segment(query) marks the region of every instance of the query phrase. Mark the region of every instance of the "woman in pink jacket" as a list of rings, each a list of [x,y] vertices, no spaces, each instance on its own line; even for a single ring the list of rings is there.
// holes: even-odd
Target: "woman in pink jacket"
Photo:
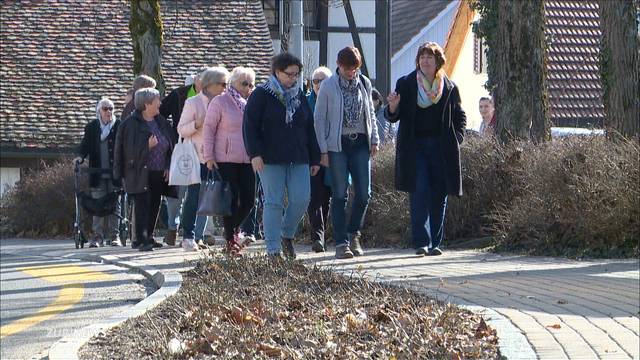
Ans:
[[[233,202],[232,215],[223,217],[224,236],[227,243],[227,250],[230,254],[239,255],[242,247],[239,237],[240,225],[250,212],[254,204],[255,190],[255,176],[244,144],[242,127],[244,111],[247,99],[255,86],[255,73],[251,68],[235,67],[231,74],[229,84],[225,92],[211,101],[206,114],[203,137],[204,143],[204,159],[209,170],[217,167],[223,180],[230,182],[233,193]]]
[[[213,67],[205,70],[199,76],[202,90],[197,95],[186,100],[177,129],[180,137],[191,140],[197,151],[201,165],[201,179],[206,179],[208,169],[205,165],[204,146],[203,136],[205,119],[210,102],[226,89],[230,73],[224,67]],[[203,235],[207,220],[206,216],[196,216],[200,186],[199,184],[188,185],[183,211],[183,228],[184,232],[182,246],[186,250],[193,251],[206,247],[203,241]]]

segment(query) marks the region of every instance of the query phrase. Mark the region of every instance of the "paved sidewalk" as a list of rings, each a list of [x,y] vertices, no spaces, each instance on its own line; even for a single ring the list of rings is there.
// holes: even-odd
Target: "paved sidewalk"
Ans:
[[[616,260],[576,261],[554,258],[499,255],[474,251],[448,251],[441,257],[417,257],[410,250],[382,249],[370,249],[365,257],[336,261],[333,257],[333,251],[318,254],[310,253],[308,246],[298,246],[299,259],[342,272],[357,272],[373,279],[409,287],[443,301],[463,305],[479,306],[492,309],[506,318],[519,329],[540,359],[640,359],[640,311],[639,260]],[[79,252],[117,256],[123,260],[143,263],[161,270],[185,270],[189,268],[187,261],[202,257],[202,253],[185,253],[179,248],[164,249],[150,253],[114,248],[62,250],[55,255],[61,255]],[[250,248],[250,252],[263,251],[263,243],[258,243]],[[509,354],[511,358],[528,358],[526,354],[519,355]],[[506,337],[499,330],[499,337]]]

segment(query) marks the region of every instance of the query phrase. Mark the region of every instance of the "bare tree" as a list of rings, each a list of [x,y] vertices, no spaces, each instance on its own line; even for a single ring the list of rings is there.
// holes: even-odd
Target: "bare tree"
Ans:
[[[157,88],[163,96],[166,89],[161,67],[161,63],[163,38],[163,25],[160,10],[159,0],[131,0],[131,15],[129,25],[131,35],[134,54],[134,62],[133,71],[135,75],[144,74],[149,76],[155,79],[157,83]]]
[[[600,0],[598,3],[602,34],[600,61],[601,80],[604,92],[605,127],[610,138],[619,136],[632,137],[639,135],[640,121],[640,36],[638,28],[638,7],[640,2],[631,0]]]

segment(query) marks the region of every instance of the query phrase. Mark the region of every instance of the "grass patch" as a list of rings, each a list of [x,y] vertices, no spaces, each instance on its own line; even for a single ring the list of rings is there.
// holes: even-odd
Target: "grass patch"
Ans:
[[[300,262],[272,262],[264,257],[251,257],[239,260],[209,259],[200,261],[192,271],[186,273],[184,285],[179,292],[148,313],[93,339],[81,349],[81,359],[133,358],[138,359],[172,358],[223,359],[235,358],[256,359],[276,358],[297,359],[430,359],[439,358],[492,359],[499,358],[495,331],[489,329],[480,317],[455,306],[437,302],[405,289],[385,286],[362,279],[356,275],[347,277],[314,267],[306,267]]]

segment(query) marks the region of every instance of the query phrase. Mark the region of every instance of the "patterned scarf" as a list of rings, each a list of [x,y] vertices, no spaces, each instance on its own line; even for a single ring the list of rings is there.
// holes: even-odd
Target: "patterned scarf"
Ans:
[[[353,80],[347,80],[338,74],[339,81],[339,85],[343,95],[343,106],[344,110],[343,121],[343,126],[349,128],[355,128],[357,125],[363,113],[364,101],[362,94],[360,91],[360,74],[358,73]]]
[[[293,120],[293,116],[297,110],[301,103],[298,95],[300,91],[300,88],[297,81],[289,89],[285,89],[274,75],[271,75],[267,81],[262,86],[265,90],[281,102],[286,107],[286,114],[285,123],[290,124]]]
[[[422,71],[418,70],[417,73],[418,93],[417,100],[418,105],[422,108],[426,108],[434,104],[437,104],[441,97],[443,92],[444,84],[444,79],[445,73],[443,69],[441,69],[437,72],[436,72],[433,84],[429,83]]]
[[[232,98],[237,107],[243,112],[244,112],[247,101],[233,86],[229,85],[226,90]]]

